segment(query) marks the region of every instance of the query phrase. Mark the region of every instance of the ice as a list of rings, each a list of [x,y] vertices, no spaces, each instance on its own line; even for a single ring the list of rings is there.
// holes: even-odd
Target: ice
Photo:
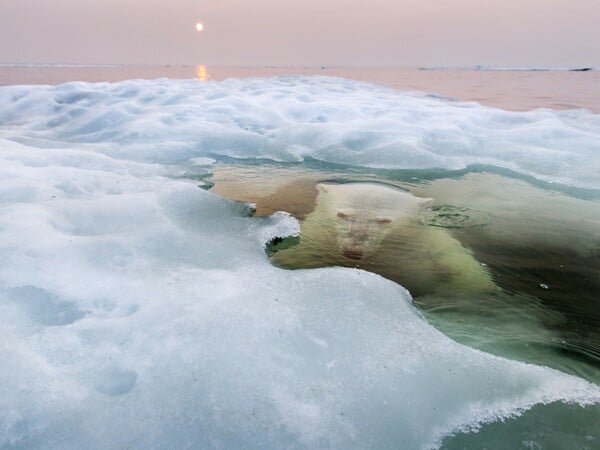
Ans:
[[[137,378],[136,372],[128,370],[122,370],[114,367],[98,371],[97,376],[96,375],[95,386],[97,391],[110,396],[117,396],[125,394],[133,388]]]
[[[456,344],[427,325],[411,305],[408,293],[393,283],[363,271],[340,269],[285,271],[271,266],[263,252],[264,243],[275,236],[298,233],[297,221],[282,213],[263,219],[249,217],[247,207],[220,198],[188,182],[140,174],[132,184],[128,171],[116,175],[109,163],[106,170],[94,171],[96,190],[65,193],[52,188],[68,173],[74,183],[83,183],[90,175],[88,169],[62,165],[64,154],[47,151],[47,164],[29,168],[22,179],[5,181],[39,188],[38,198],[7,203],[0,214],[0,248],[5,262],[0,272],[1,343],[0,385],[1,423],[0,445],[27,448],[185,447],[389,447],[401,442],[408,448],[433,447],[447,432],[514,414],[537,403],[558,400],[588,403],[600,400],[599,388],[584,381],[547,369],[496,358]],[[18,161],[20,146],[2,152],[4,160]],[[109,187],[114,181],[131,188],[114,193]]]
[[[477,164],[496,166],[547,181],[594,189],[600,188],[600,116],[584,110],[560,111],[542,109],[526,112],[510,112],[428,95],[407,93],[355,81],[324,77],[281,77],[264,79],[230,79],[219,82],[200,83],[194,80],[134,80],[111,84],[68,83],[58,86],[12,86],[0,88],[0,137],[40,147],[53,145],[58,141],[73,146],[95,143],[103,153],[122,158],[156,162],[190,162],[192,166],[215,157],[265,158],[281,161],[298,161],[310,157],[329,162],[381,168],[425,169],[430,168],[460,169]]]
[[[85,312],[79,310],[71,303],[58,299],[53,295],[42,289],[32,286],[20,286],[20,287],[9,289],[6,293],[6,300],[12,300],[16,307],[26,312],[29,317],[43,325],[50,326],[54,325],[57,326],[69,324],[81,319],[85,316]]]
[[[398,115],[428,114],[435,128],[435,116],[464,110],[470,121],[486,114],[527,119],[546,132],[540,116],[559,124],[567,135],[579,136],[582,153],[595,149],[586,139],[594,134],[565,123],[565,116],[547,110],[517,116],[472,105],[448,103],[340,80],[291,78],[202,84],[182,81],[130,82],[94,85],[78,83],[54,87],[13,87],[0,89],[0,345],[0,448],[390,448],[431,448],[451,432],[514,415],[537,404],[561,401],[585,405],[600,401],[600,387],[558,371],[499,358],[456,344],[427,324],[413,306],[408,292],[394,283],[365,271],[337,268],[289,271],[272,266],[264,253],[264,244],[275,237],[298,234],[298,221],[283,212],[264,218],[251,217],[251,205],[228,201],[197,187],[199,182],[176,175],[191,157],[190,167],[210,166],[214,154],[290,159],[307,156],[324,157],[346,151],[354,161],[392,158],[378,152],[382,142],[394,138],[417,143],[421,138],[399,134]],[[583,112],[571,112],[591,123],[596,119]],[[77,111],[70,120],[48,122]]]

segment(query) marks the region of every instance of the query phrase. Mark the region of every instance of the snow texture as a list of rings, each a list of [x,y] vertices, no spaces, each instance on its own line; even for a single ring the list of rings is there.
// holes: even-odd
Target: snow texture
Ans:
[[[281,77],[266,79],[234,79],[204,83],[193,80],[126,81],[113,84],[68,83],[58,86],[13,86],[0,88],[0,137],[36,146],[95,144],[112,157],[158,162],[183,162],[196,158],[219,156],[296,161],[309,157],[328,162],[380,168],[420,169],[432,168],[459,169],[476,164],[497,166],[546,181],[558,182],[578,187],[600,189],[600,115],[583,110],[557,111],[542,109],[526,112],[511,112],[420,94],[411,94],[355,81],[324,77]]]
[[[517,166],[536,175],[590,185],[595,158],[583,168],[579,153],[590,155],[597,147],[598,118],[584,112],[509,113],[396,92],[343,80],[290,78],[209,83],[164,80],[98,84],[73,83],[56,87],[8,87],[0,91],[0,448],[57,449],[144,448],[432,448],[447,434],[520,413],[536,404],[558,401],[588,404],[600,401],[600,387],[551,369],[498,358],[455,343],[427,324],[413,306],[407,290],[372,273],[342,268],[288,271],[271,266],[263,248],[272,237],[298,234],[298,221],[281,212],[262,219],[249,216],[249,206],[220,198],[181,176],[191,169],[201,172],[214,154],[294,160],[308,155],[326,160],[377,165],[461,165],[484,159]],[[561,169],[564,164],[576,167],[578,176]]]

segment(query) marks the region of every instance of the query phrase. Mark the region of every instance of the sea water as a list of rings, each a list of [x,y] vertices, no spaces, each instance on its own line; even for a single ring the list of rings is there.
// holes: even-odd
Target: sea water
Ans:
[[[216,83],[168,80],[50,86],[12,86],[0,88],[0,202],[0,226],[1,392],[0,445],[7,448],[103,448],[244,447],[499,448],[507,443],[525,448],[556,445],[593,448],[597,444],[600,392],[594,358],[595,337],[581,367],[549,356],[551,350],[528,353],[518,343],[529,343],[522,320],[508,320],[521,315],[531,319],[532,334],[557,332],[530,311],[537,309],[567,316],[554,290],[571,286],[555,280],[561,262],[575,275],[595,276],[600,121],[597,115],[586,110],[511,112],[331,77],[282,77],[263,79],[232,79]],[[396,248],[418,236],[424,246],[411,246],[414,267],[392,265],[399,275],[403,268],[414,275],[415,300],[391,275],[384,278],[362,267],[327,267],[303,270],[286,270],[270,263],[265,248],[292,235],[306,240],[304,225],[325,220],[334,230],[327,240],[357,266],[364,260],[377,262],[380,249]],[[255,206],[216,195],[218,167],[233,161],[269,168],[274,164],[320,170],[286,192],[305,192],[290,211],[255,217]],[[566,260],[546,261],[539,273],[527,266],[515,270],[526,279],[502,281],[524,259],[505,248],[536,249],[545,242],[541,256],[569,249]],[[264,207],[277,211],[287,198],[273,181],[261,187],[273,201]],[[482,319],[472,301],[488,302],[502,325]],[[573,264],[591,247],[590,263]],[[515,337],[516,346],[498,338],[507,333]],[[564,342],[585,354],[576,338]],[[507,303],[525,297],[531,306]],[[459,267],[440,279],[431,276]],[[595,282],[581,284],[593,291]]]
[[[474,172],[429,180],[405,174],[374,171],[333,172],[300,167],[220,165],[214,167],[212,191],[228,197],[254,202],[257,215],[269,214],[273,208],[286,210],[301,220],[302,235],[270,245],[271,260],[279,266],[293,269],[333,266],[357,267],[380,274],[408,288],[417,304],[432,323],[457,340],[482,349],[560,368],[598,382],[598,322],[596,293],[598,289],[598,261],[600,208],[596,200],[579,198],[534,186],[523,180],[488,172]]]

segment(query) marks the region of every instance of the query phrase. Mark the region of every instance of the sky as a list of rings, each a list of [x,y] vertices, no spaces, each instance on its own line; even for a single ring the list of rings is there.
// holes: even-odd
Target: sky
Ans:
[[[600,0],[237,0],[0,0],[0,63],[139,64],[171,64],[315,66],[463,66],[482,65],[501,66],[600,67]],[[195,31],[196,22],[204,23],[204,32]]]

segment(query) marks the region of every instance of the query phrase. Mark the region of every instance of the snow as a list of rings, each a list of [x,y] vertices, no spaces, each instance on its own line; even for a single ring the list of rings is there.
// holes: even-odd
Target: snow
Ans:
[[[56,141],[69,145],[94,144],[104,153],[119,158],[172,163],[222,156],[297,161],[309,157],[328,162],[380,168],[420,169],[433,168],[460,169],[477,164],[493,165],[543,180],[594,189],[600,188],[600,116],[584,110],[558,111],[540,109],[527,112],[511,112],[420,94],[411,94],[355,81],[324,77],[280,77],[263,79],[230,79],[219,82],[200,83],[194,80],[135,80],[109,84],[69,83],[58,86],[12,86],[0,88],[0,122],[2,126],[0,137],[41,147],[55,145]]]
[[[455,343],[427,324],[414,307],[407,290],[372,273],[342,268],[288,271],[270,265],[263,248],[272,237],[298,234],[298,221],[281,212],[265,218],[250,217],[251,206],[225,200],[176,175],[179,166],[211,166],[215,154],[292,160],[308,156],[336,162],[346,152],[351,163],[389,166],[404,165],[402,154],[421,154],[411,159],[424,167],[431,162],[453,166],[490,158],[502,165],[509,160],[492,137],[513,143],[511,163],[545,177],[586,185],[594,183],[594,158],[585,167],[567,142],[575,142],[584,155],[596,150],[597,117],[585,112],[516,114],[399,93],[344,80],[288,78],[202,84],[183,81],[135,81],[111,84],[0,88],[0,376],[0,448],[342,448],[433,448],[449,433],[520,413],[536,404],[562,401],[583,404],[600,402],[600,387],[551,369],[495,357]],[[576,177],[557,169],[568,162],[582,172]],[[547,161],[548,152],[565,156],[562,161]],[[524,157],[535,147],[539,154]]]

